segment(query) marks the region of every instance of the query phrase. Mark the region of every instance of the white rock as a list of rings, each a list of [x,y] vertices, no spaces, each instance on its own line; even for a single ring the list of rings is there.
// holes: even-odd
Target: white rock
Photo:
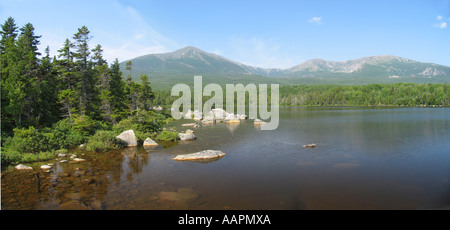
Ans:
[[[183,155],[179,155],[172,159],[180,161],[201,160],[218,158],[225,156],[226,154],[220,151],[216,150],[205,150],[200,152],[189,154]]]
[[[195,132],[193,130],[189,129],[187,129],[186,132],[186,134],[192,134]]]
[[[32,167],[21,164],[20,164],[16,166],[15,165],[15,169],[20,170],[32,170],[33,168]]]
[[[74,158],[73,161],[78,162],[83,162],[87,160],[79,158],[78,158]]]
[[[195,140],[196,138],[194,134],[192,133],[179,133],[178,135],[180,139],[180,140],[184,141]]]
[[[150,138],[148,138],[144,141],[143,146],[158,146],[158,143],[157,143],[153,140]]]
[[[129,130],[122,133],[118,136],[116,138],[123,140],[126,144],[126,146],[132,147],[137,146],[137,140],[133,130]]]
[[[39,167],[42,169],[47,170],[52,168],[52,166],[48,165],[43,165]]]

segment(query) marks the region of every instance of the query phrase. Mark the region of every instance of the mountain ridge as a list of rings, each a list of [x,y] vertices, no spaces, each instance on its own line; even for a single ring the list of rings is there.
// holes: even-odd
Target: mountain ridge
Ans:
[[[277,79],[289,79],[290,84],[303,79],[320,82],[327,83],[331,80],[339,82],[343,81],[351,83],[353,78],[356,82],[378,83],[401,82],[424,83],[428,82],[433,83],[441,82],[442,83],[447,82],[450,78],[450,67],[433,63],[425,63],[401,57],[390,55],[369,56],[345,61],[329,61],[321,59],[312,59],[289,68],[284,69],[276,68],[264,68],[247,65],[227,58],[214,53],[209,53],[193,46],[188,46],[168,53],[152,54],[144,55],[130,60],[133,62],[133,74],[147,74],[155,77],[164,76],[169,82],[172,75],[207,75],[216,76],[216,79],[225,76],[229,77],[231,76],[250,77],[254,80],[256,76]],[[124,70],[125,62],[120,63],[122,70]]]

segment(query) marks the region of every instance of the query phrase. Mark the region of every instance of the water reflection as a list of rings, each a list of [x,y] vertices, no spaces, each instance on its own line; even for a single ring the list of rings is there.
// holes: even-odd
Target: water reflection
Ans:
[[[36,170],[28,171],[2,170],[2,209],[347,209],[397,209],[442,208],[448,206],[450,147],[448,141],[450,133],[450,109],[378,109],[356,108],[290,108],[281,110],[279,129],[271,131],[259,131],[252,121],[244,121],[237,125],[222,123],[203,125],[195,130],[196,140],[187,142],[160,142],[158,147],[132,148],[104,153],[72,152],[87,161],[74,163],[68,157],[31,165]],[[197,152],[208,149],[220,150],[228,155],[222,158],[209,161],[189,162],[179,162],[172,159],[177,155]],[[38,167],[52,162],[54,167],[48,174]],[[185,120],[170,124],[178,130],[187,130],[181,126]],[[318,145],[313,149],[306,149],[301,146],[313,143]],[[60,160],[69,160],[64,164]]]

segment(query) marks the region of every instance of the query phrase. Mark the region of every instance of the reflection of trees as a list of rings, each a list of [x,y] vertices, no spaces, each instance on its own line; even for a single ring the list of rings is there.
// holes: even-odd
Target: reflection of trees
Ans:
[[[121,180],[121,175],[124,173],[123,162],[126,161],[129,169],[126,176],[129,181],[132,181],[134,174],[140,174],[145,166],[148,164],[148,153],[137,149],[126,149],[122,151],[115,151],[104,153],[87,153],[77,156],[87,160],[85,162],[75,163],[68,162],[64,163],[56,163],[51,172],[45,172],[37,165],[33,167],[37,170],[29,171],[20,171],[2,172],[2,208],[9,209],[102,209],[101,203],[111,188],[111,185],[120,186]]]
[[[148,164],[148,155],[146,151],[140,151],[139,152],[137,148],[127,148],[122,151],[122,153],[127,159],[128,167],[130,171],[127,174],[127,180],[130,182],[134,181],[133,180],[133,176],[136,174],[140,174],[145,166]]]

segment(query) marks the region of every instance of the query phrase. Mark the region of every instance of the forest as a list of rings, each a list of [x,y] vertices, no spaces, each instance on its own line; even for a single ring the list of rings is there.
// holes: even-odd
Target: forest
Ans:
[[[28,23],[19,29],[13,18],[9,17],[1,26],[0,56],[1,80],[1,125],[2,163],[25,162],[52,158],[52,151],[71,148],[87,142],[87,149],[96,151],[122,147],[121,143],[114,137],[124,130],[134,129],[140,142],[152,133],[156,133],[171,119],[170,115],[152,110],[154,95],[147,75],[140,75],[140,83],[131,79],[132,63],[128,61],[126,69],[128,75],[124,77],[117,59],[109,65],[102,55],[102,47],[100,43],[91,49],[89,42],[92,38],[89,30],[85,25],[78,29],[71,39],[67,38],[55,57],[50,57],[50,48],[45,49],[44,54],[39,53],[40,36],[35,35],[33,24]]]

